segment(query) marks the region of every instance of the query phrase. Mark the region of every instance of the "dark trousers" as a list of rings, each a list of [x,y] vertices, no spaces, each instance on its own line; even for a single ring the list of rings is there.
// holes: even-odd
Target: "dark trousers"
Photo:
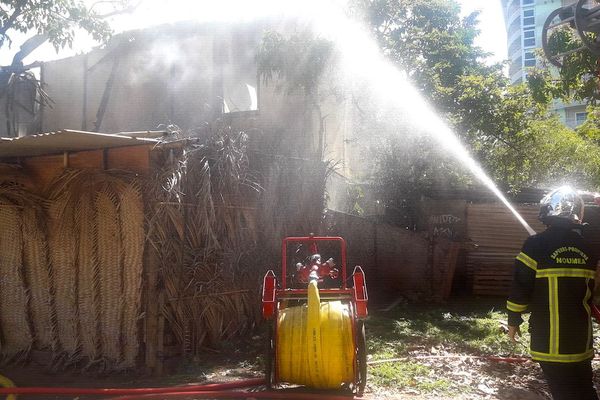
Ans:
[[[593,376],[591,360],[575,363],[561,363],[539,362],[544,374],[546,380],[550,388],[551,393],[554,400],[599,400],[593,384]]]

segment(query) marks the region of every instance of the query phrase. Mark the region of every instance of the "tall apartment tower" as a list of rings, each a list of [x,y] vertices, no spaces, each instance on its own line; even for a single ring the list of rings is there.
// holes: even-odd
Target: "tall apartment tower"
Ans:
[[[542,33],[544,23],[550,13],[560,7],[576,2],[578,0],[501,0],[506,28],[508,53],[510,63],[509,76],[512,83],[516,84],[526,81],[527,69],[536,66],[536,49],[542,48]],[[573,103],[567,104],[557,101],[552,106],[554,111],[567,126],[576,127],[586,120],[586,106],[582,103]]]

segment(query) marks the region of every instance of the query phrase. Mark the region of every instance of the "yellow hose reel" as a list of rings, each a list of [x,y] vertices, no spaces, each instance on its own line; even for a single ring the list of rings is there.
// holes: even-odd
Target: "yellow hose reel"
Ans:
[[[338,389],[343,385],[353,383],[355,374],[354,361],[355,342],[353,332],[350,306],[339,301],[320,302],[319,293],[316,282],[311,282],[308,287],[308,304],[285,308],[280,311],[277,322],[277,344],[276,348],[277,366],[277,372],[279,380],[303,385],[319,389]]]
[[[349,278],[346,274],[346,243],[342,237],[311,237],[289,237],[284,239],[282,245],[282,275],[280,284],[272,270],[268,271],[264,277],[262,295],[262,312],[265,319],[269,320],[268,343],[266,362],[266,375],[268,387],[281,383],[300,385],[316,389],[348,389],[361,396],[366,384],[366,344],[363,320],[367,315],[367,303],[368,299],[363,271],[358,265]],[[299,248],[299,244],[311,249],[310,263],[294,270],[299,271],[306,269],[310,272],[310,283],[296,282],[288,286],[287,245],[293,245]],[[332,257],[325,263],[321,263],[317,243],[327,242],[331,250],[333,244],[338,246],[341,274],[338,287],[332,286],[330,282],[325,282],[331,267]],[[348,286],[346,286],[351,277],[353,286]],[[321,283],[325,288],[319,289]]]
[[[16,387],[14,383],[9,379],[4,376],[0,375],[0,386],[6,388],[12,388]],[[6,400],[16,400],[18,396],[11,394],[6,397]]]

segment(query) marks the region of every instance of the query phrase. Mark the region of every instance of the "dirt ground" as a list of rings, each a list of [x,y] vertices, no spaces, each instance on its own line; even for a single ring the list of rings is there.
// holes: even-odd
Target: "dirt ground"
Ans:
[[[203,363],[198,360],[182,360],[174,372],[159,378],[148,377],[131,373],[102,376],[92,376],[72,372],[52,373],[43,368],[34,366],[2,368],[0,373],[10,378],[19,386],[80,387],[88,388],[93,387],[105,388],[110,387],[156,387],[207,383],[258,378],[263,377],[258,354],[253,350],[245,356],[228,353],[213,354],[209,363]],[[454,375],[468,384],[475,383],[481,392],[449,396],[441,396],[435,393],[424,394],[412,393],[409,389],[400,392],[368,383],[364,399],[481,399],[530,400],[547,398],[547,393],[537,365],[530,363],[520,365],[499,363],[491,363],[478,360],[463,361],[458,369],[455,363],[448,363],[431,360],[449,376]],[[70,396],[19,396],[19,400],[38,399],[58,400],[74,398]],[[81,396],[80,399],[101,398],[97,396]],[[529,388],[516,387],[525,385]],[[260,387],[254,390],[264,390]],[[515,386],[515,379],[519,384]]]
[[[262,371],[243,363],[228,362],[208,369],[193,367],[190,362],[183,362],[177,372],[160,378],[153,378],[128,374],[117,374],[101,377],[96,377],[73,373],[52,374],[39,367],[13,367],[9,369],[2,369],[2,375],[9,377],[19,386],[80,387],[88,388],[93,387],[105,388],[110,387],[155,387],[229,381],[262,377]],[[523,365],[501,364],[492,364],[475,361],[470,368],[452,372],[466,379],[479,379],[480,393],[475,393],[447,396],[441,396],[435,393],[423,394],[412,393],[408,390],[401,393],[368,384],[364,399],[411,399],[415,400],[430,399],[492,399],[515,400],[531,400],[548,398],[546,389],[537,366],[531,362]],[[528,377],[530,390],[516,387],[510,383],[515,379],[522,380],[524,376],[530,377],[533,370],[538,379],[533,381]],[[20,400],[39,399],[57,400],[74,398],[70,396],[18,396]],[[97,399],[102,397],[96,396],[82,396],[77,399]],[[481,371],[473,377],[473,370]],[[248,397],[239,398],[252,398],[252,394],[248,392]],[[264,390],[260,387],[254,390]],[[449,369],[454,367],[447,365]]]
[[[417,341],[407,348],[408,360],[389,363],[390,376],[389,383],[380,383],[385,369],[371,365],[364,399],[461,399],[541,400],[550,398],[538,365],[532,362],[513,364],[496,362],[462,351],[456,343],[464,337],[465,331],[461,330],[463,336],[446,344],[440,343],[424,346],[422,341]],[[263,377],[265,339],[263,330],[259,330],[252,335],[224,343],[219,350],[208,350],[200,357],[193,359],[174,359],[168,361],[169,372],[158,378],[132,372],[100,376],[71,372],[54,373],[36,365],[0,367],[0,374],[9,377],[19,386],[28,386],[121,388],[130,387],[158,387],[232,381]],[[417,320],[421,312],[408,316],[400,312],[390,316],[374,316],[370,327],[367,320],[367,331],[368,349],[384,345],[390,341],[388,320],[395,323],[401,315],[412,321]],[[435,385],[424,391],[421,382],[398,383],[402,373],[405,380],[411,366],[419,365],[421,375],[417,374],[410,378],[419,381],[423,379],[434,383],[444,381],[449,387],[438,391]],[[19,396],[19,400],[40,399],[56,400],[74,398],[54,396],[32,397]],[[468,314],[458,315],[465,306],[461,305],[452,312],[459,321]],[[598,387],[600,387],[600,362],[594,362]],[[436,322],[432,317],[439,309],[433,308],[426,320]],[[82,396],[77,399],[98,399],[98,396]],[[263,386],[252,390],[266,390]],[[244,398],[253,398],[249,392]]]

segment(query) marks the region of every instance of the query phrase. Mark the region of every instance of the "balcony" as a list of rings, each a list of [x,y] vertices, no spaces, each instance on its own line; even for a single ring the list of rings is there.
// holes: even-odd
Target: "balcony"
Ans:
[[[512,44],[516,39],[521,39],[523,33],[519,23],[519,26],[518,26],[508,32],[507,31],[508,43]]]
[[[522,52],[516,52],[518,53],[513,53],[509,54],[509,56],[511,63],[515,64],[522,65],[522,56],[523,56]]]
[[[517,20],[519,21],[520,26],[521,9],[520,7],[515,7],[510,9],[508,14],[507,25],[511,26],[512,28],[512,24]]]
[[[519,8],[521,4],[521,1],[519,0],[502,0],[502,4],[505,9],[508,10],[509,10],[509,15],[515,8]]]
[[[512,76],[513,74],[522,72],[522,57],[519,57],[516,61],[516,62],[511,61],[509,68],[509,76]]]
[[[511,75],[510,74],[510,78],[511,84],[515,84],[522,83],[523,75],[521,70]]]
[[[508,55],[510,56],[514,54],[515,53],[521,53],[522,51],[522,43],[521,36],[519,35],[513,40],[509,41],[510,44],[508,48]]]
[[[520,18],[517,18],[514,22],[510,24],[507,29],[508,36],[510,36],[514,34],[516,32],[521,32],[521,22]]]
[[[515,59],[516,60],[511,60],[511,62],[509,68],[509,75],[512,83],[513,82],[514,83],[516,79],[521,79],[523,75],[523,60],[521,56],[520,56]]]

